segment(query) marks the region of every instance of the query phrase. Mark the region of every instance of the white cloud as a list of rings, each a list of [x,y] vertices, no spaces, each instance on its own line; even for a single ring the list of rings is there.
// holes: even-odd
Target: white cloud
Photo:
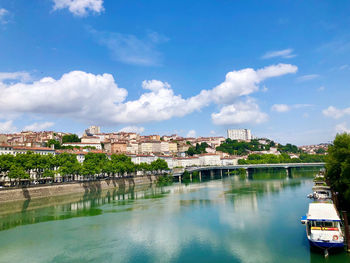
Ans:
[[[156,66],[162,64],[162,54],[157,50],[157,46],[169,40],[166,37],[162,36],[155,32],[148,33],[145,38],[139,38],[134,35],[130,35],[112,32],[100,32],[90,27],[86,29],[93,35],[93,36],[98,43],[103,46],[107,47],[110,52],[113,59],[127,64],[147,66]]]
[[[192,129],[193,130],[191,130],[187,133],[186,137],[195,138],[196,136],[196,131]]]
[[[57,10],[67,8],[73,14],[77,16],[84,16],[88,15],[89,11],[93,12],[98,14],[104,11],[103,2],[103,0],[53,0],[54,4],[53,10]]]
[[[21,83],[11,84],[7,85],[0,82],[0,112],[4,113],[36,113],[60,115],[71,117],[85,121],[97,121],[101,119],[105,122],[115,113],[115,103],[121,103],[126,98],[127,92],[125,89],[120,89],[116,84],[112,75],[108,74],[96,75],[79,71],[73,71],[63,75],[60,79],[56,80],[50,77],[47,77],[29,84]]]
[[[18,72],[0,72],[0,82],[2,82],[6,80],[15,80],[19,81],[26,82],[31,80],[31,77],[29,73],[28,72],[20,71]]]
[[[337,125],[336,124],[335,131],[338,133],[342,133],[347,132],[345,133],[350,133],[350,128],[348,128],[346,123],[344,122],[342,123],[341,123]]]
[[[323,115],[336,119],[338,119],[344,116],[345,115],[350,115],[350,106],[349,108],[341,109],[337,109],[337,108],[333,106],[330,106],[326,109],[325,109],[322,111]]]
[[[297,81],[302,82],[311,80],[321,77],[317,74],[311,74],[307,75],[304,75],[297,78]]]
[[[261,57],[264,59],[274,58],[277,57],[288,58],[292,58],[296,56],[297,55],[293,54],[293,49],[283,49],[285,50],[270,51],[266,53]]]
[[[321,86],[316,90],[320,91],[324,91],[325,89],[325,87],[323,86]]]
[[[258,84],[266,78],[273,77],[296,72],[297,67],[292,65],[279,64],[257,70],[251,69],[245,69],[228,73],[224,82],[210,90],[202,90],[199,94],[189,98],[184,98],[180,95],[175,94],[169,83],[156,80],[143,81],[142,86],[145,91],[140,97],[134,100],[127,100],[127,90],[118,87],[112,75],[108,74],[96,75],[80,71],[73,71],[65,74],[57,80],[49,77],[30,83],[20,83],[12,84],[0,83],[0,112],[5,115],[30,113],[41,114],[47,114],[72,118],[87,123],[95,123],[100,125],[113,124],[136,124],[154,121],[161,121],[170,119],[174,117],[182,117],[193,112],[198,111],[212,103],[222,106],[229,105],[246,116],[257,111],[257,105],[249,100],[250,109],[245,108],[236,101],[241,97],[258,90]],[[220,116],[227,114],[227,108],[223,107],[220,113],[214,114],[215,123],[219,123]],[[252,121],[255,123],[264,118],[264,114],[257,114],[258,119]]]
[[[314,106],[310,104],[296,104],[292,105],[282,104],[274,104],[273,106],[272,104],[271,111],[280,112],[280,113],[284,112],[287,112],[293,109],[298,109],[308,107]]]
[[[34,123],[30,125],[24,127],[23,130],[26,131],[42,131],[47,129],[48,128],[52,127],[55,124],[52,122],[46,122],[42,123]]]
[[[232,71],[226,74],[226,77],[224,82],[217,86],[212,90],[208,91],[204,90],[199,95],[199,99],[203,100],[209,100],[213,99],[217,104],[228,104],[233,102],[237,97],[250,94],[259,90],[258,84],[264,80],[268,78],[280,76],[296,72],[298,68],[296,66],[288,64],[278,64],[276,65],[268,66],[258,70],[256,70],[249,68],[237,71]]]
[[[239,102],[229,105],[222,107],[219,113],[213,113],[211,116],[214,124],[221,125],[231,125],[251,123],[252,124],[258,124],[267,121],[268,117],[266,113],[261,112],[258,106],[253,99],[249,98],[244,102]]]
[[[5,8],[0,8],[0,24],[7,24],[9,22],[7,18],[9,14],[8,10],[4,9]]]
[[[272,105],[271,109],[272,111],[281,112],[286,112],[290,110],[291,108],[291,107],[285,104],[276,104]]]
[[[0,122],[0,133],[12,133],[17,132],[17,128],[13,125],[13,121],[12,120],[8,120],[10,121]]]
[[[119,130],[119,132],[132,132],[140,134],[144,132],[145,128],[144,127],[136,126],[127,126]]]

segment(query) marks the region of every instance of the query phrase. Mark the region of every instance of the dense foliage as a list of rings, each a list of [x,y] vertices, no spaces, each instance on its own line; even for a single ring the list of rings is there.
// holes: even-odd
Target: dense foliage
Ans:
[[[226,139],[227,140],[215,149],[218,151],[220,151],[228,153],[232,155],[244,155],[248,154],[249,151],[258,151],[269,150],[271,146],[271,142],[268,144],[260,144],[258,140],[252,140],[249,142]],[[275,144],[272,141],[273,145]]]
[[[249,155],[247,160],[242,159],[238,160],[238,164],[264,164],[283,163],[307,163],[324,162],[325,156],[323,155],[318,155],[300,154],[299,158],[291,158],[288,154],[284,153],[283,153],[279,155],[269,154],[251,154]]]
[[[342,134],[337,134],[333,143],[328,149],[328,155],[326,158],[326,178],[328,182],[331,186],[334,191],[338,192],[338,196],[339,204],[342,208],[346,209],[350,209],[350,134],[344,133]]]
[[[204,143],[198,144],[197,143],[195,147],[193,146],[189,147],[189,148],[186,152],[187,155],[192,156],[196,154],[199,154],[206,153],[206,148],[210,146],[205,142]]]
[[[283,145],[279,144],[277,148],[279,152],[284,153],[300,153],[301,151],[299,149],[296,145],[294,145],[287,143],[289,144]]]
[[[111,155],[110,160],[104,153],[86,153],[84,163],[79,163],[75,154],[63,153],[55,156],[50,154],[48,155],[41,155],[30,152],[25,153],[27,154],[8,155],[0,155],[0,175],[5,176],[7,175],[10,179],[28,179],[30,173],[35,174],[37,179],[52,177],[58,174],[64,178],[64,181],[76,180],[77,176],[82,176],[86,179],[105,177],[123,176],[129,174],[135,173],[137,171],[142,171],[156,173],[160,173],[165,170],[169,170],[167,163],[162,159],[158,159],[149,164],[145,163],[138,165],[134,164],[129,156],[115,154]]]
[[[59,141],[54,139],[50,139],[47,143],[46,147],[52,147],[50,146],[54,145],[54,149],[96,149],[96,147],[92,146],[86,146],[82,147],[78,146],[73,146],[69,145],[67,146],[63,146]]]
[[[69,134],[71,135],[64,135],[62,138],[62,145],[63,143],[76,142],[81,142],[81,139],[77,136],[79,135],[73,134]]]

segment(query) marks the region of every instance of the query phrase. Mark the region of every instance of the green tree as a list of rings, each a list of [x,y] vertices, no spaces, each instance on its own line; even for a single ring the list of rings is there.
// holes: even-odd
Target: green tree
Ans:
[[[63,143],[74,142],[81,142],[81,139],[77,136],[79,135],[74,134],[70,134],[68,135],[64,135],[62,138],[62,145]]]
[[[350,134],[346,133],[341,134],[337,134],[334,140],[332,145],[329,146],[328,150],[328,154],[326,157],[326,178],[335,192],[338,192],[338,196],[339,204],[342,208],[346,209],[350,209]]]
[[[16,165],[12,165],[8,173],[8,176],[10,179],[11,182],[11,179],[17,179],[19,185],[20,180],[23,179],[28,179],[30,178],[28,173],[23,169],[23,167]]]
[[[47,143],[47,146],[50,147],[52,146],[50,145],[54,145],[54,148],[57,149],[61,149],[61,143],[58,141],[54,139],[50,139]]]
[[[326,153],[326,150],[322,148],[318,148],[316,151],[316,154],[322,154]]]

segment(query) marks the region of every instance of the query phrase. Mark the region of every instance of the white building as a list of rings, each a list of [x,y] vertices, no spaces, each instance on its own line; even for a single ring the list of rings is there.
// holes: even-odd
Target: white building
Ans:
[[[185,167],[198,166],[200,165],[200,161],[198,157],[179,157],[174,160],[174,167]]]
[[[238,158],[222,157],[221,160],[221,162],[223,166],[236,165],[238,164]]]
[[[0,144],[0,155],[5,154],[12,154],[12,155],[14,154],[13,147],[9,145],[4,144]]]
[[[220,166],[222,162],[221,161],[220,155],[213,154],[207,153],[205,154],[203,154],[199,155],[199,164],[202,166]]]
[[[136,164],[145,163],[149,164],[157,159],[158,157],[152,155],[148,155],[138,154],[140,155],[135,155],[131,156],[131,161]]]
[[[251,130],[247,129],[228,129],[227,132],[227,137],[231,139],[232,140],[239,140],[248,141],[252,139]]]

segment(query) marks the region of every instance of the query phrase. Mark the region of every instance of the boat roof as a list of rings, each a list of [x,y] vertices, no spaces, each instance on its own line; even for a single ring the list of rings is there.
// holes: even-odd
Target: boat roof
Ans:
[[[333,203],[310,203],[308,212],[307,217],[308,220],[321,221],[340,221],[340,219]]]

